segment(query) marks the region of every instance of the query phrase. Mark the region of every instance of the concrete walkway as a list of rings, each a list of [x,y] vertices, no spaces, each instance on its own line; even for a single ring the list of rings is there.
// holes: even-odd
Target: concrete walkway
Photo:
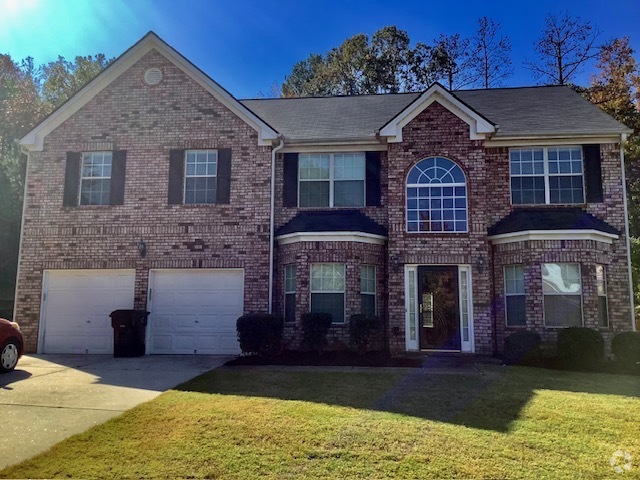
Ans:
[[[232,358],[223,356],[148,356],[136,358],[115,358],[104,355],[34,355],[23,357],[14,372],[0,375],[0,420],[2,427],[0,438],[0,469],[28,458],[49,448],[63,439],[99,424],[143,402],[151,400],[166,390],[221,365]]]

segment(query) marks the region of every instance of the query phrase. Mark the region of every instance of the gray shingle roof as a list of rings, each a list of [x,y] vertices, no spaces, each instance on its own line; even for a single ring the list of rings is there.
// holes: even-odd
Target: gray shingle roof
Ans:
[[[566,207],[558,208],[527,208],[517,209],[488,229],[489,235],[495,235],[532,230],[596,230],[611,234],[620,235],[619,231],[607,223],[591,214],[579,208]]]
[[[354,231],[378,235],[387,236],[387,232],[386,228],[380,225],[370,218],[365,215],[359,210],[339,210],[337,211],[306,211],[300,212],[288,222],[277,230],[274,235],[278,236],[292,233],[311,232],[333,232]]]
[[[552,134],[573,135],[587,134],[592,135],[620,134],[630,131],[626,127],[580,96],[567,86],[548,86],[481,90],[464,90],[451,92],[460,100],[498,126],[496,137],[525,136],[536,136]],[[315,97],[284,99],[263,99],[241,100],[242,103],[288,139],[295,141],[373,139],[376,131],[399,113],[418,97],[420,93],[369,95],[334,97]]]

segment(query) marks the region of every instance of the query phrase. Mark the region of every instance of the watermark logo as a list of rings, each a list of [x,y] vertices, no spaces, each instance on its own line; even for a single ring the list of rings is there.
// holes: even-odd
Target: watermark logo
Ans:
[[[630,471],[632,467],[632,457],[630,453],[626,451],[618,450],[613,453],[613,454],[609,462],[614,472],[619,473],[624,473]]]

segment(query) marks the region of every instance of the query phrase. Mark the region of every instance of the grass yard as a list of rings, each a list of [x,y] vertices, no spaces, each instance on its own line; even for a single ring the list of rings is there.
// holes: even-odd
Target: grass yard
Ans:
[[[85,433],[69,438],[44,454],[0,472],[0,478],[227,478],[231,479],[366,478],[376,479],[393,478],[429,479],[454,478],[563,479],[640,478],[640,384],[638,377],[553,371],[529,368],[482,366],[487,375],[436,375],[408,369],[348,371],[303,370],[290,368],[223,368],[210,372]],[[616,474],[609,463],[613,453],[620,450],[633,455],[631,470]]]

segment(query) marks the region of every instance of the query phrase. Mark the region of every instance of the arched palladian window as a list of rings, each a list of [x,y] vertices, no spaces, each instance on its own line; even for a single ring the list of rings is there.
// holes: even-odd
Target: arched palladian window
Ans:
[[[460,167],[451,160],[440,157],[429,157],[418,162],[410,171],[407,178],[407,232],[468,232],[467,215],[467,195],[465,175]]]

